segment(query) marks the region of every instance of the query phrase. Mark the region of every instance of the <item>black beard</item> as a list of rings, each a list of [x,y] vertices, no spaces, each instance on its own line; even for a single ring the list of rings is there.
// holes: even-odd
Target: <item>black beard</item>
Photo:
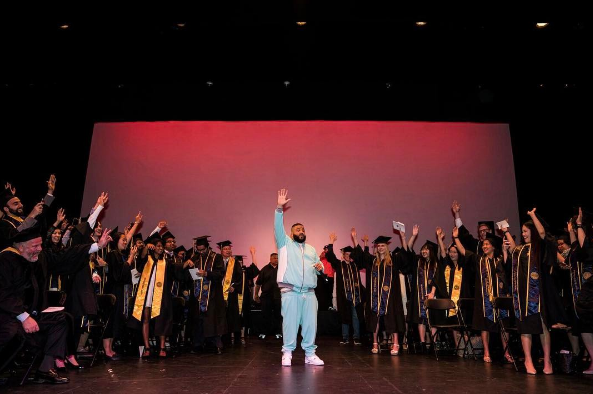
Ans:
[[[22,216],[24,211],[23,210],[22,208],[15,210],[8,208],[10,213],[15,216]]]
[[[306,236],[305,234],[301,234],[299,235],[295,235],[293,238],[295,242],[301,243],[301,244],[305,242],[306,238]]]

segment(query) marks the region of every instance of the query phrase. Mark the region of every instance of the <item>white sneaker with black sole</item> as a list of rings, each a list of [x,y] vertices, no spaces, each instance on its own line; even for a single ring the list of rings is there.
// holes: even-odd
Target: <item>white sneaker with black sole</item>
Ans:
[[[305,359],[305,364],[320,366],[323,366],[324,364],[323,360],[322,360],[316,355],[312,355],[314,356],[306,356]]]
[[[286,366],[290,367],[291,366],[292,354],[289,352],[284,352],[282,358],[282,366]]]

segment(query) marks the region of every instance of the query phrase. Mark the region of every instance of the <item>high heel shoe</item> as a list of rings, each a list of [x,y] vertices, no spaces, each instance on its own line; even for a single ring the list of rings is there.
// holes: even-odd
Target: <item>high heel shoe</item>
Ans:
[[[379,343],[373,343],[373,347],[371,351],[374,354],[378,354],[380,352]]]
[[[68,360],[68,358],[67,358],[63,361],[65,361],[65,365],[69,368],[68,369],[76,370],[80,370],[84,369],[84,366],[80,365],[81,364],[75,365]],[[79,362],[76,359],[77,363]]]
[[[399,353],[399,348],[400,348],[399,344],[393,344],[393,346],[391,350],[390,349],[390,354],[393,356],[397,356]]]

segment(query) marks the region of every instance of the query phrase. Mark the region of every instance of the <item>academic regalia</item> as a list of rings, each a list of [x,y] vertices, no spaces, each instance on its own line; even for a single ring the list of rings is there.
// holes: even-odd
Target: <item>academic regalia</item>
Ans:
[[[569,273],[570,275],[570,291],[569,295],[570,301],[568,308],[573,335],[584,333],[593,333],[593,314],[578,307],[579,303],[584,297],[581,295],[586,284],[593,281],[593,248],[587,239],[582,249],[578,241],[574,242],[565,261],[570,267]]]
[[[128,308],[129,296],[126,292],[126,285],[131,285],[131,268],[127,261],[126,251],[120,251],[116,249],[108,253],[105,260],[108,266],[107,283],[104,289],[105,294],[111,294],[115,295],[116,299],[111,319],[113,329],[112,335],[107,337],[121,339],[125,337],[125,324]]]
[[[364,295],[359,271],[365,267],[361,264],[357,264],[357,261],[348,262],[338,259],[333,250],[333,244],[329,244],[326,257],[334,270],[334,275],[336,282],[336,300],[341,323],[344,324],[352,325],[352,308],[356,309],[357,317],[361,320],[364,315]]]
[[[415,255],[414,251],[410,251],[406,254],[415,261],[410,272],[410,281],[412,288],[410,303],[410,307],[408,311],[408,318],[410,322],[418,324],[427,324],[427,317],[425,305],[425,301],[427,298],[427,294],[431,292],[434,286],[433,279],[438,267],[438,263],[436,260],[433,265],[427,264],[424,258],[419,255]]]
[[[246,328],[251,328],[251,306],[253,298],[254,278],[258,276],[260,271],[256,265],[252,263],[249,267],[242,266],[243,276],[242,286],[243,302],[241,312],[242,322],[242,326]]]
[[[189,303],[190,319],[194,326],[194,340],[220,336],[227,333],[226,309],[222,286],[225,269],[221,254],[216,253],[208,248],[208,252],[203,256],[198,252],[191,257],[196,269],[206,270],[207,274],[205,278],[193,281],[189,272],[189,268],[186,268],[185,273],[187,280],[191,282],[191,289]],[[194,343],[194,346],[203,345],[203,343]]]
[[[479,256],[483,255],[482,241],[473,237],[463,224],[459,229],[458,237],[461,243],[465,249],[471,251]],[[493,233],[488,233],[493,245],[498,251],[502,250],[503,239],[497,236]],[[489,227],[494,232],[494,222],[490,221],[478,221],[478,226],[485,226]]]
[[[404,332],[406,330],[402,303],[399,273],[406,273],[409,268],[409,259],[401,252],[391,254],[392,266],[386,266],[383,261],[376,265],[376,257],[365,250],[364,252],[359,244],[352,253],[354,260],[365,267],[367,271],[367,283],[365,315],[366,327],[367,331],[371,332],[375,332],[380,318],[383,318],[385,330],[388,334]]]
[[[132,314],[128,320],[128,326],[133,329],[140,330],[142,326],[142,319],[145,307],[147,307],[150,299],[152,301],[150,307],[151,312],[150,321],[152,335],[159,336],[166,336],[171,335],[173,326],[173,309],[172,300],[173,296],[171,292],[174,281],[183,279],[183,270],[182,265],[167,261],[163,255],[157,260],[156,256],[150,251],[144,260],[137,262],[137,270],[140,265],[142,270],[137,292],[133,300],[134,305]],[[153,275],[156,277],[152,280]]]
[[[243,303],[243,272],[240,264],[232,255],[226,264],[225,273],[223,277],[223,296],[225,297],[226,305],[226,314],[229,333],[240,332],[242,327],[241,316],[239,308],[239,302]],[[228,290],[231,286],[235,289],[232,293]]]
[[[466,249],[466,267],[473,270],[475,274],[475,283],[474,306],[472,328],[481,331],[497,332],[499,330],[492,302],[495,297],[502,297],[507,296],[507,292],[508,286],[502,257],[495,254],[493,258],[489,258],[485,255],[479,256]],[[500,317],[504,318],[508,317],[507,311],[500,311]]]
[[[466,263],[466,259],[460,253],[457,267],[451,260],[448,255],[437,264],[437,273],[433,279],[436,287],[436,298],[441,299],[452,299],[456,306],[459,298],[473,298],[474,278],[474,267]],[[454,318],[453,322],[456,322],[455,311],[452,310],[445,314],[449,318]],[[462,315],[466,318],[473,316],[473,311],[464,311]],[[471,322],[465,321],[469,324]]]
[[[543,240],[537,233],[531,235],[539,250],[539,256],[534,256],[532,243],[517,246],[512,253],[512,294],[518,330],[520,334],[539,334],[543,333],[542,320],[549,327],[559,321],[550,321],[547,306],[548,289],[545,288],[551,281],[549,274],[550,267],[555,263],[557,255],[557,246],[553,239],[547,235]]]

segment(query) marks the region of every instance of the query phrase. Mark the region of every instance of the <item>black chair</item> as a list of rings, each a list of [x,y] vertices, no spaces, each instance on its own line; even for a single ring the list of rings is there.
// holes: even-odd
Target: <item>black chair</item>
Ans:
[[[471,352],[471,356],[477,361],[476,351],[484,351],[483,347],[475,347],[471,342],[471,338],[474,337],[482,339],[480,335],[475,334],[472,324],[473,311],[474,307],[474,298],[459,298],[457,302],[458,312],[461,319],[467,330],[465,335],[467,335],[466,343],[469,343],[469,350],[464,348],[464,357],[470,356],[469,352]]]
[[[30,343],[28,346],[26,336],[18,334],[10,340],[7,344],[0,348],[0,360],[3,360],[0,369],[0,373],[3,372],[11,366],[16,366],[15,358],[25,352],[26,348],[33,352],[33,358],[24,363],[27,369],[20,382],[21,387],[29,376],[33,366],[42,352],[42,349],[35,346],[31,348]]]
[[[62,291],[51,290],[46,292],[48,302],[48,306],[58,307],[63,306],[65,305],[66,297],[67,297],[66,293]]]
[[[99,350],[102,346],[102,342],[111,317],[112,312],[116,302],[116,296],[112,294],[101,294],[97,296],[97,300],[98,310],[96,318],[91,322],[88,325],[89,336],[93,338],[94,350],[93,358],[90,365],[92,367],[96,359]]]
[[[455,349],[455,355],[459,350],[463,339],[465,348],[468,348],[468,342],[465,337],[467,329],[454,302],[450,299],[426,299],[425,303],[429,328],[431,333],[433,328],[437,329],[431,337],[437,361],[439,360],[438,347],[436,344],[436,340],[440,333],[452,330],[460,331],[461,336]],[[456,310],[454,322],[448,324],[444,322],[439,322],[438,319],[437,311],[442,311],[442,316],[445,316],[446,312],[452,309]],[[469,346],[471,350],[471,344]]]
[[[170,344],[172,348],[178,349],[180,344],[183,344],[183,339],[181,336],[184,326],[184,317],[185,299],[182,297],[172,297],[173,318],[172,325],[172,333],[170,337]]]
[[[510,345],[511,343],[511,334],[513,334],[514,339],[518,341],[519,336],[514,317],[514,308],[513,299],[510,297],[495,297],[493,300],[493,306],[497,322],[502,335],[505,339],[506,345],[503,351],[503,356],[508,351],[512,358],[512,362],[516,371],[518,372],[518,368]],[[501,311],[507,311],[509,315],[508,319],[501,318]]]

